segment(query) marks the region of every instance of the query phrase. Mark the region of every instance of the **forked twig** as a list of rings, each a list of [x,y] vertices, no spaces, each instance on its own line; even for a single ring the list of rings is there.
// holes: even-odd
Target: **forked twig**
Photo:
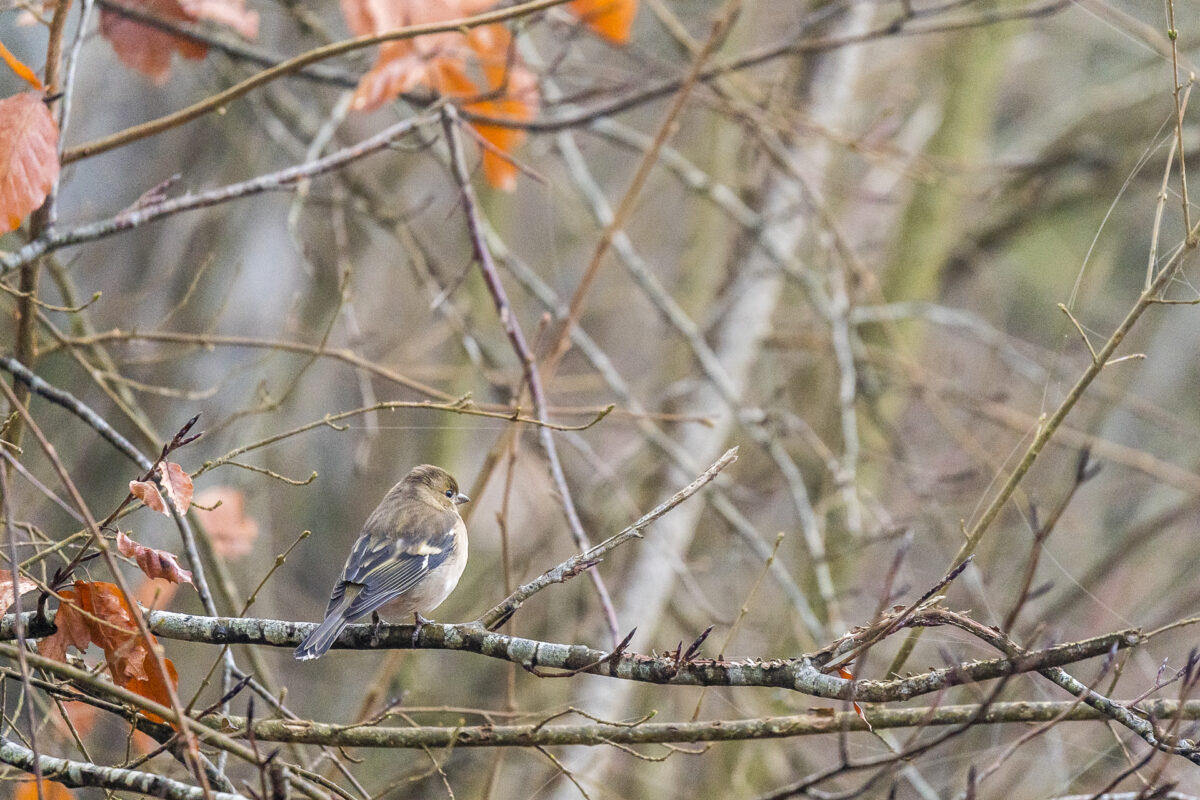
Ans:
[[[518,588],[500,603],[476,620],[489,629],[494,629],[509,618],[523,603],[535,594],[553,583],[562,583],[600,562],[607,553],[633,538],[641,538],[641,531],[650,524],[693,495],[710,482],[723,470],[737,459],[738,447],[729,450],[692,482],[620,532],[591,548],[568,559]]]
[[[460,190],[469,233],[476,259],[504,330],[521,365],[534,407],[534,417],[539,420],[546,420],[548,405],[544,388],[534,355],[523,333],[510,304],[488,245],[470,180],[458,131],[458,118],[454,106],[444,106],[442,119],[450,153],[451,164]],[[564,513],[573,538],[579,548],[586,549],[590,544],[577,511],[562,468],[554,438],[547,428],[538,426],[538,437],[547,459],[550,475],[562,502]],[[597,591],[610,633],[615,643],[619,635],[616,613],[606,586],[598,574],[591,571],[590,576]]]

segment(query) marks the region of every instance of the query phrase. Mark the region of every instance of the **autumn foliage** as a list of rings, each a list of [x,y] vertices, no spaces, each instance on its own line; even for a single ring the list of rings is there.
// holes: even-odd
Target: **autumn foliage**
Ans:
[[[373,68],[360,80],[351,105],[358,110],[372,110],[414,89],[424,88],[459,101],[463,111],[518,122],[530,120],[537,111],[539,99],[536,76],[525,67],[515,52],[513,39],[503,25],[478,26],[467,31],[432,34],[413,39],[383,43]],[[368,0],[342,0],[342,6],[348,26],[358,35],[380,33],[408,26],[447,22],[487,10],[494,4],[491,0],[453,0],[441,2],[401,2],[381,3]],[[507,190],[515,188],[517,170],[508,154],[525,138],[520,129],[481,124],[474,127],[484,145],[483,164],[485,176],[490,185]]]
[[[456,102],[467,115],[509,124],[491,124],[477,120],[471,125],[481,147],[483,176],[490,185],[510,192],[516,188],[518,168],[512,155],[526,137],[520,125],[533,119],[541,106],[537,76],[522,62],[509,29],[500,23],[382,43],[374,65],[360,80],[353,99],[353,108],[362,112],[375,109],[419,88]],[[16,229],[29,214],[43,203],[58,177],[58,128],[40,93],[24,93],[0,101],[0,234]],[[99,11],[99,30],[123,64],[161,86],[169,80],[173,55],[197,62],[208,55],[209,47],[203,40],[155,28],[108,5]],[[349,31],[358,36],[384,33],[415,25],[453,22],[495,7],[495,0],[341,0],[342,9]],[[258,36],[259,14],[246,8],[244,0],[127,0],[122,4],[131,11],[184,27],[200,21],[225,27],[250,40]],[[637,0],[574,0],[566,6],[588,29],[614,44],[627,43],[637,9]],[[35,73],[0,45],[0,57],[21,77],[37,89],[43,88]]]
[[[490,24],[381,43],[372,68],[361,77],[352,100],[352,109],[366,113],[411,93],[451,101],[461,109],[480,148],[483,176],[490,185],[508,191],[515,189],[519,170],[513,155],[526,136],[522,125],[537,116],[542,96],[538,77],[525,63],[511,29],[504,24]],[[210,47],[200,38],[148,25],[139,15],[185,29],[196,22],[227,29],[249,40],[257,37],[259,18],[242,0],[124,0],[99,9],[99,31],[122,63],[159,86],[169,81],[174,56],[197,62],[207,57]],[[40,651],[62,662],[70,646],[84,653],[92,644],[103,650],[113,682],[162,704],[169,705],[169,691],[152,649],[156,642],[139,634],[133,608],[114,584],[81,580],[58,592],[57,633],[39,642]],[[37,74],[0,44],[0,59],[35,90],[0,99],[0,235],[15,229],[47,200],[59,177],[59,129],[46,95],[60,87],[44,88]],[[454,22],[495,8],[498,0],[340,0],[349,32],[359,36],[380,34],[416,25]],[[145,574],[134,595],[150,602],[168,600],[179,584],[193,581],[174,554],[142,545],[121,531],[116,532],[116,550]],[[205,505],[219,507],[205,514],[215,552],[227,558],[246,554],[258,528],[244,513],[243,498],[236,490],[218,489],[205,496]],[[163,461],[146,480],[131,481],[128,490],[149,509],[169,516],[188,513],[194,491],[188,474],[177,464]],[[618,45],[628,42],[637,0],[574,0],[565,7],[598,36]],[[29,592],[38,587],[23,577],[15,591],[10,576],[0,581],[0,603],[11,606],[16,592]],[[163,658],[168,681],[177,682],[174,664]],[[24,784],[17,793],[28,793],[31,784]]]
[[[181,514],[186,514],[191,504],[194,490],[190,476],[177,464],[170,462],[162,462],[154,468],[153,481],[131,481],[129,485],[130,493],[145,504],[149,508],[170,517],[172,511],[168,508],[166,500],[170,501],[173,507]]]
[[[39,92],[27,92],[0,100],[0,234],[17,228],[23,219],[42,204],[58,177],[59,169],[58,152],[58,127]]]
[[[72,800],[73,796],[69,789],[61,783],[49,780],[42,780],[41,800]],[[29,780],[19,784],[14,791],[13,800],[39,800],[37,781]]]
[[[196,494],[194,507],[203,510],[199,517],[204,526],[210,543],[216,553],[226,559],[239,558],[251,552],[259,531],[257,521],[246,513],[244,492],[230,486],[215,486],[207,488]]]
[[[76,581],[73,588],[59,591],[61,602],[55,618],[57,633],[39,641],[39,652],[50,658],[65,662],[67,646],[72,646],[84,653],[93,643],[103,650],[110,675],[116,684],[165,706],[170,706],[170,694],[160,671],[153,662],[155,657],[138,630],[133,611],[122,597],[118,587],[112,583]],[[168,659],[162,658],[172,686],[178,685],[178,677],[174,664]],[[156,640],[151,635],[149,645],[156,646]]]
[[[179,36],[151,27],[107,8],[100,9],[100,32],[110,43],[121,62],[161,86],[169,79],[172,55],[177,54],[188,60],[203,60],[208,52],[208,46],[200,41]],[[248,39],[256,38],[258,26],[258,14],[245,10],[242,0],[126,0],[125,5],[133,9],[170,22],[185,23],[207,20],[229,27]]]
[[[144,574],[150,579],[163,579],[173,583],[192,583],[192,573],[180,566],[176,557],[172,554],[141,545],[130,539],[123,533],[118,531],[117,536],[118,551],[124,556],[134,559]]]
[[[579,17],[589,28],[602,37],[618,44],[623,44],[628,41],[637,9],[637,0],[573,0],[569,6],[570,10]]]
[[[36,584],[31,580],[22,576],[18,583],[18,590],[14,592],[11,572],[0,571],[0,612],[7,611],[14,603],[17,595],[23,595],[37,588]]]

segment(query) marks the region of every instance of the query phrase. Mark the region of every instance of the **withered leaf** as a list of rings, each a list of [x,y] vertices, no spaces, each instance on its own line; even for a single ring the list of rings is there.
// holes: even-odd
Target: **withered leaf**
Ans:
[[[129,490],[131,494],[140,500],[151,510],[170,516],[168,509],[156,485],[150,482],[136,481],[130,481]]]
[[[119,552],[124,556],[134,559],[144,574],[151,579],[160,578],[176,583],[192,583],[192,573],[180,567],[176,555],[139,544],[130,539],[122,532],[118,531],[116,539]]]
[[[158,469],[163,489],[167,496],[180,514],[186,514],[192,502],[194,487],[192,480],[186,471],[178,464],[171,462],[161,463]]]
[[[27,92],[0,100],[0,235],[16,229],[26,217],[42,204],[58,176],[59,162],[57,150],[59,130],[40,93]]]

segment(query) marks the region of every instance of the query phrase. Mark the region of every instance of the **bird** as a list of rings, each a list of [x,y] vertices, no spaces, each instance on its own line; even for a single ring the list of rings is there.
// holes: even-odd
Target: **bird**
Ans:
[[[412,469],[401,481],[392,487],[367,519],[332,590],[323,621],[307,635],[293,653],[297,660],[314,660],[327,652],[345,627],[352,621],[371,613],[376,620],[381,609],[393,614],[414,614],[418,625],[426,621],[421,612],[432,612],[450,595],[465,569],[468,552],[467,530],[457,507],[470,501],[468,496],[460,492],[457,481],[445,469],[425,463]]]

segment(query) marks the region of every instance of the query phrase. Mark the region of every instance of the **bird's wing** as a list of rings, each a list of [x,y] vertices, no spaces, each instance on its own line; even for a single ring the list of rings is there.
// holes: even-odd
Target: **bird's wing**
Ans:
[[[337,607],[349,588],[353,598],[343,612],[346,619],[352,620],[375,611],[411,589],[453,554],[455,543],[455,529],[463,523],[456,513],[439,509],[414,521],[402,536],[380,535],[370,530],[363,531],[349,556],[342,577],[332,592],[329,608]]]

